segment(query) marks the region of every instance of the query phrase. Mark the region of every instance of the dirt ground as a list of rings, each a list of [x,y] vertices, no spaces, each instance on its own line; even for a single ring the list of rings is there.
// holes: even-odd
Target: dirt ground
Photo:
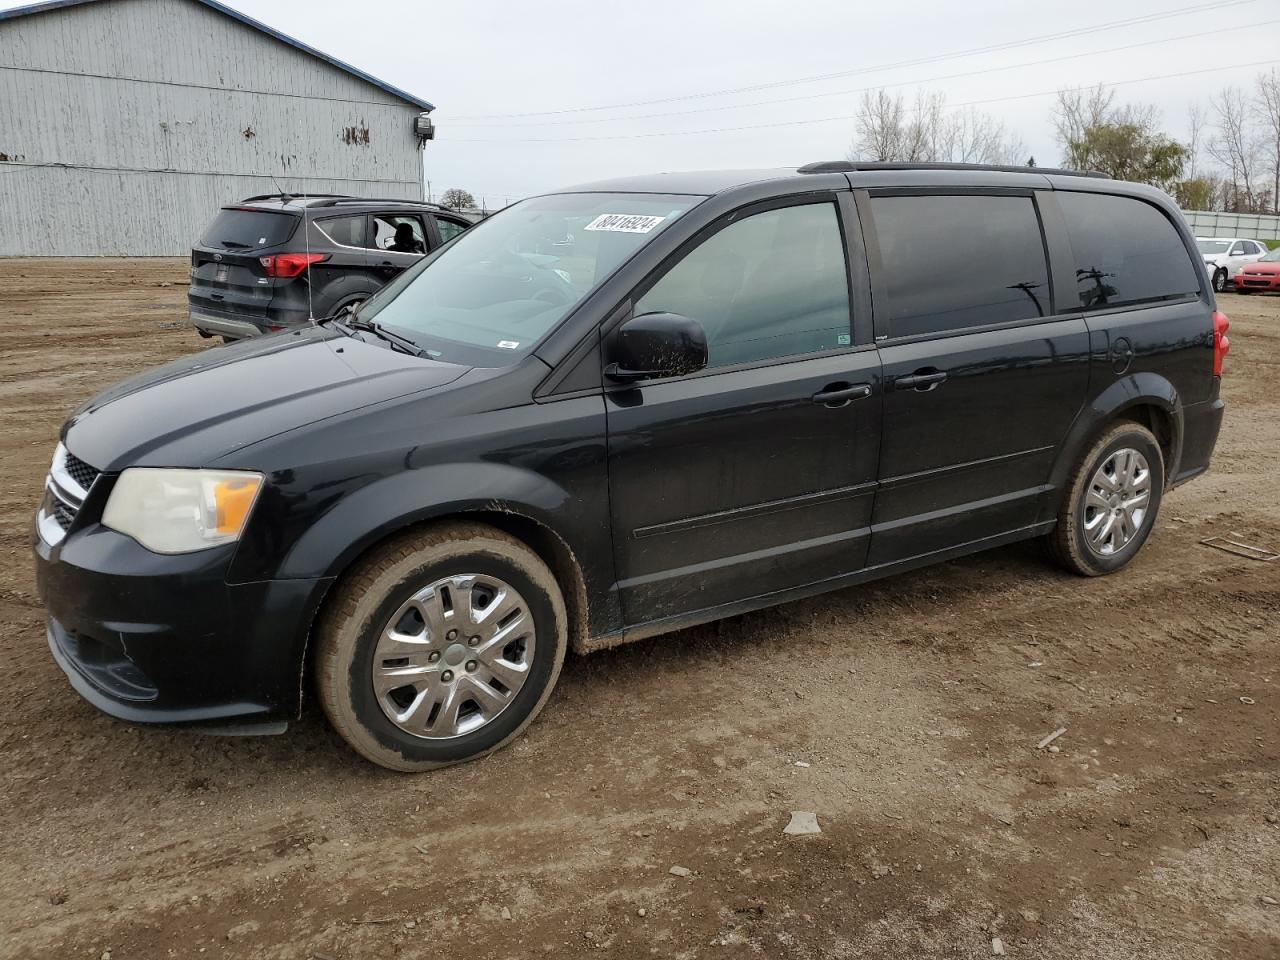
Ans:
[[[1033,958],[1280,958],[1280,566],[1237,558],[1198,544],[1217,533],[1280,549],[1280,298],[1222,297],[1234,325],[1225,391],[1230,407],[1212,473],[1167,497],[1154,538],[1127,571],[1087,581],[1054,570],[1028,544],[571,661],[548,708],[520,742],[483,761],[417,777],[386,773],[359,760],[338,742],[314,707],[282,737],[230,739],[126,725],[100,715],[76,697],[48,655],[29,557],[30,523],[61,420],[84,398],[133,371],[210,345],[185,326],[183,261],[0,261],[0,956],[7,958],[385,958],[664,957],[989,957],[998,936],[1008,956]],[[821,836],[783,836],[790,810],[816,811]],[[1035,745],[1059,726],[1058,753]]]

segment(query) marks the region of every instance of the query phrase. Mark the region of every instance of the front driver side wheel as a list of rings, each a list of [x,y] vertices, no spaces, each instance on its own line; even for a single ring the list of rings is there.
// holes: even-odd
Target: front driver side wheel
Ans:
[[[400,536],[375,550],[344,577],[327,603],[317,628],[316,678],[320,702],[333,727],[353,749],[372,762],[396,771],[421,771],[479,757],[500,748],[519,735],[545,705],[559,675],[567,645],[567,619],[562,595],[550,570],[528,547],[496,529],[479,524],[452,523]]]
[[[1212,284],[1215,292],[1223,292],[1226,290],[1228,277],[1226,269],[1220,268],[1213,273]]]
[[[1164,487],[1164,464],[1161,449],[1153,434],[1140,424],[1125,421],[1112,426],[1082,456],[1071,477],[1059,511],[1056,528],[1045,537],[1049,554],[1068,570],[1086,576],[1099,576],[1121,569],[1138,553],[1154,526]]]

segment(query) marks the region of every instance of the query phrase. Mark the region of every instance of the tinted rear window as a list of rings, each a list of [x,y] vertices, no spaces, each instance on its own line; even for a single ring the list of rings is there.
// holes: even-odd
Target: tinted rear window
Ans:
[[[200,244],[209,247],[232,249],[251,249],[273,246],[283,242],[291,236],[298,220],[294,215],[239,209],[223,209],[206,230]]]
[[[1178,232],[1166,216],[1153,205],[1133,198],[1102,194],[1061,192],[1055,194],[1065,217],[1075,262],[1078,287],[1083,308],[1092,309],[1197,295],[1200,288],[1198,274]]]
[[[364,247],[365,241],[365,215],[359,215],[324,219],[316,222],[317,227],[333,242],[350,247]]]
[[[886,304],[877,307],[877,334],[896,337],[945,332],[976,326],[1037,318],[1050,312],[1047,265],[1037,213],[1031,197],[966,195],[962,196],[879,196],[870,199],[880,251],[880,282]]]

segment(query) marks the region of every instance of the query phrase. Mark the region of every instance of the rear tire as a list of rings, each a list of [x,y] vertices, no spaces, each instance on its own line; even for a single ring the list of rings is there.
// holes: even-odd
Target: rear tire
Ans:
[[[317,625],[316,679],[320,702],[333,728],[358,754],[387,769],[409,772],[423,771],[483,756],[509,743],[538,715],[559,677],[567,646],[567,617],[561,592],[549,568],[528,547],[498,530],[478,524],[451,522],[428,530],[404,534],[379,547],[340,580]]]
[[[1155,523],[1164,490],[1165,467],[1160,446],[1151,431],[1137,423],[1126,421],[1111,426],[1083,455],[1072,472],[1058,515],[1056,528],[1045,537],[1045,547],[1053,560],[1068,570],[1084,576],[1098,576],[1115,572],[1129,563],[1145,543]]]

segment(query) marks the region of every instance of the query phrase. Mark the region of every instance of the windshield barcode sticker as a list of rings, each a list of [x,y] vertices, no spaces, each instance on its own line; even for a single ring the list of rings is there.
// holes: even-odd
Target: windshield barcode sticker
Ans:
[[[589,231],[605,231],[635,233],[643,234],[650,232],[667,218],[662,216],[627,215],[619,214],[602,214],[582,229]]]

